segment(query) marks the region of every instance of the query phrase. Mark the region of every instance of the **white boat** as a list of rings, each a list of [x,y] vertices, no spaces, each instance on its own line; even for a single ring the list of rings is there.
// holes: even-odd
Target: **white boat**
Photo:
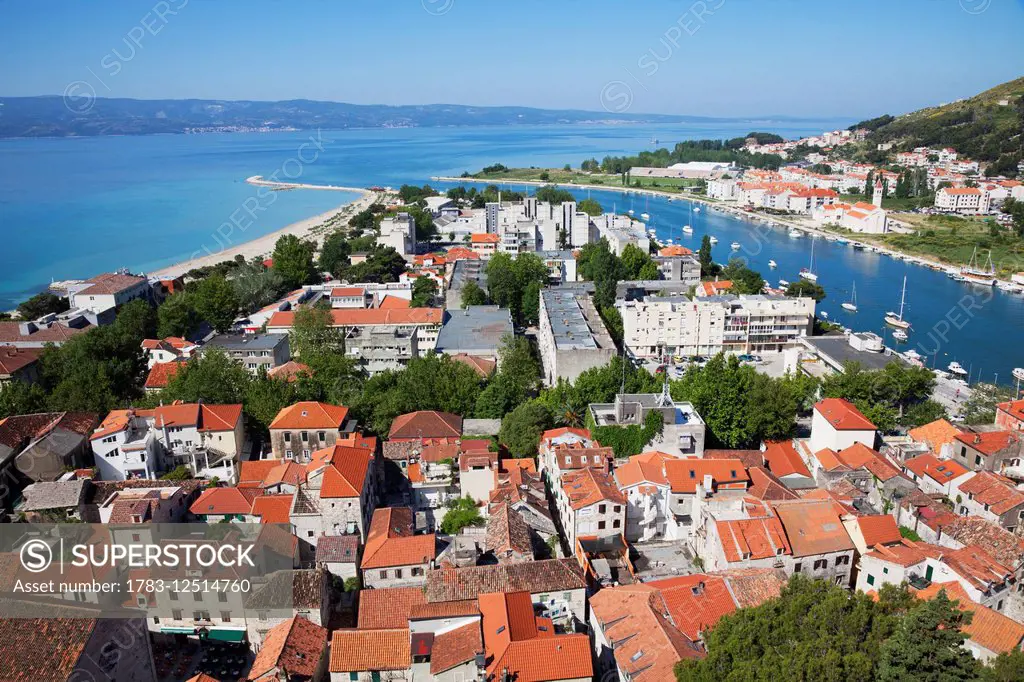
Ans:
[[[1019,285],[1011,282],[1007,282],[999,281],[996,286],[1001,290],[1006,291],[1012,293],[1020,293],[1024,292],[1024,286]]]
[[[901,329],[895,329],[892,333],[892,337],[900,341],[907,341],[908,337],[907,333]]]
[[[851,298],[851,301],[841,303],[843,308],[848,311],[853,312],[857,312],[858,308],[856,302],[856,290],[855,283],[854,281]]]
[[[696,207],[692,210],[694,210],[694,212],[698,213],[702,210],[701,209],[700,207]]]
[[[908,329],[912,325],[903,318],[905,303],[906,281],[906,275],[904,279],[899,313],[891,312],[887,312],[884,319],[886,324],[901,329]]]
[[[732,250],[738,250],[741,248],[741,244],[738,242],[733,241],[730,246]]]
[[[1015,368],[1012,372],[1012,376],[1016,379],[1024,381],[1024,368]]]
[[[976,255],[977,248],[975,246],[970,262],[960,269],[960,274],[965,282],[987,286],[995,286],[997,282],[994,265],[991,258],[991,251],[989,251],[987,262],[984,270],[976,260]]]
[[[712,244],[717,244],[719,240],[714,236],[710,236],[709,238],[709,242]]]
[[[818,277],[814,272],[814,239],[812,242],[809,267],[801,269],[800,274],[800,278],[813,282],[817,282]]]
[[[827,312],[822,310],[823,311],[819,311],[819,314],[822,318],[828,320],[829,316]]]
[[[683,233],[689,234],[693,234],[693,230],[692,226],[688,225],[684,225],[682,229]]]
[[[969,373],[962,367],[962,365],[956,361],[954,361],[949,364],[948,369],[951,373],[960,376],[965,376]]]
[[[803,232],[794,228],[793,228],[789,230],[789,236],[793,238],[799,238],[803,237]]]
[[[667,244],[671,244],[673,243],[673,239],[671,238],[669,238],[665,240],[666,245]]]
[[[911,348],[903,353],[904,358],[913,364],[921,365],[922,361],[922,356],[915,350]]]
[[[787,280],[781,279],[778,281],[779,287],[784,289],[789,287],[790,283]]]
[[[769,260],[768,264],[771,269],[773,269],[777,268],[777,262],[773,260]]]
[[[645,212],[640,214],[640,218],[644,221],[648,221],[650,220],[650,216],[649,214]]]
[[[634,211],[633,209],[629,209],[628,211],[628,215],[632,216],[634,215]]]

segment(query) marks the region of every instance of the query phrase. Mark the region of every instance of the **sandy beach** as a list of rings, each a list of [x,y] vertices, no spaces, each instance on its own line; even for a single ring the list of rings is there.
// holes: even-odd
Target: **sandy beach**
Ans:
[[[237,244],[230,244],[230,234],[226,239],[219,235],[211,235],[211,242],[216,248],[205,247],[197,251],[192,258],[158,270],[148,274],[168,278],[177,277],[192,269],[212,265],[241,255],[247,260],[259,256],[270,256],[277,240],[282,236],[291,234],[301,238],[314,238],[314,229],[336,216],[350,217],[382,199],[382,193],[372,192],[364,188],[274,182],[265,180],[260,176],[252,176],[245,181],[252,185],[272,188],[276,191],[291,190],[316,190],[357,192],[362,195],[354,201],[343,204],[331,210],[293,223],[271,233]]]

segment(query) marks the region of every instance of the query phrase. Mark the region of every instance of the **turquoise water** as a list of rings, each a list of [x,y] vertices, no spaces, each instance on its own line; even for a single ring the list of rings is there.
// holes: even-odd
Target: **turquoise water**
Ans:
[[[384,129],[263,134],[0,140],[0,310],[7,309],[55,279],[85,277],[121,266],[146,271],[180,261],[194,253],[222,249],[227,233],[232,244],[261,235],[351,200],[347,193],[316,191],[277,192],[272,203],[243,179],[256,174],[301,182],[356,186],[426,184],[430,176],[456,174],[491,164],[550,166],[653,148],[652,137],[665,146],[683,139],[739,136],[753,129],[772,130],[791,138],[848,124],[823,120],[788,128],[762,122],[695,126],[550,126]],[[955,359],[971,370],[973,379],[1009,381],[1011,369],[1024,365],[1024,296],[955,284],[942,273],[817,239],[814,266],[829,296],[819,308],[855,330],[880,332],[895,345],[883,323],[884,312],[898,308],[903,275],[908,277],[906,317],[914,324],[907,344],[941,368]],[[690,221],[687,202],[632,198],[637,215],[646,209],[659,236],[696,248],[704,232],[718,236],[714,257],[723,262],[731,255],[730,242],[739,241],[742,255],[773,284],[780,278],[794,282],[809,261],[811,238],[791,239],[785,231],[706,210],[693,215],[694,236],[685,237],[679,228]],[[606,208],[626,209],[631,199],[616,192],[592,192]],[[851,315],[840,307],[856,281],[859,312]],[[259,205],[252,224],[243,207]],[[234,217],[246,229],[221,227]],[[768,270],[769,258],[779,263],[777,271]]]

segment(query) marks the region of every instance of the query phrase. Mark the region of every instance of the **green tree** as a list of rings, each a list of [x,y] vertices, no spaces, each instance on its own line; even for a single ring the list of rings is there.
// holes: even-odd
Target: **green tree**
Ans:
[[[238,313],[239,303],[234,287],[222,275],[212,275],[198,282],[191,295],[191,299],[196,311],[200,318],[206,321],[218,332],[223,333],[230,330]]]
[[[487,303],[487,293],[479,286],[475,280],[469,279],[463,286],[461,292],[461,307],[466,308],[470,306],[483,305]]]
[[[812,298],[817,302],[824,300],[827,294],[823,288],[817,283],[802,279],[790,283],[785,291],[785,295],[791,297],[808,297]]]
[[[587,198],[579,202],[577,206],[578,210],[585,213],[590,216],[600,216],[603,212],[603,208],[599,202],[591,198]]]
[[[970,396],[964,404],[963,413],[965,423],[971,424],[995,422],[996,404],[1014,399],[1013,389],[991,384],[979,383],[974,386]]]
[[[170,336],[188,338],[198,327],[200,323],[199,316],[194,307],[191,295],[187,292],[182,292],[173,295],[165,300],[159,307],[157,311],[158,320],[157,335],[161,338],[166,338]]]
[[[552,427],[554,423],[554,417],[550,409],[542,402],[537,399],[521,404],[503,418],[498,436],[499,442],[506,446],[510,454],[515,457],[530,457],[536,454],[541,434],[547,429]]]
[[[712,258],[712,246],[709,235],[705,234],[702,238],[701,245],[698,251],[697,257],[701,267],[701,273],[702,277],[709,277],[715,275],[715,265]]]
[[[249,419],[250,424],[258,425],[264,433],[280,410],[300,400],[296,383],[275,379],[262,374],[246,384],[244,391],[244,400],[245,412]]]
[[[394,248],[374,246],[369,252],[366,260],[350,267],[345,275],[351,282],[367,282],[382,283],[397,282],[401,274],[405,272],[407,265],[406,261]]]
[[[527,283],[523,291],[521,306],[521,317],[522,323],[526,326],[535,326],[539,324],[541,283],[535,280]]]
[[[215,404],[235,404],[243,402],[252,376],[242,364],[233,360],[219,349],[210,349],[197,356],[192,357],[170,380],[167,387],[157,395],[165,403],[177,400],[190,403],[200,401]]]
[[[1024,679],[1024,652],[1016,649],[1011,652],[999,654],[982,672],[982,679],[986,682],[1018,682]]]
[[[540,381],[540,366],[527,339],[507,334],[502,340],[499,350],[499,369],[477,400],[476,413],[479,418],[500,418],[507,414],[535,393]]]
[[[46,411],[47,396],[43,388],[36,384],[30,384],[20,381],[14,381],[0,389],[0,420],[12,415],[29,414]]]
[[[657,272],[657,267],[654,263],[650,255],[632,243],[625,246],[619,259],[621,262],[621,274],[623,279],[630,280],[645,279],[643,274],[648,266],[654,265],[654,271]],[[656,276],[651,279],[658,279]],[[650,269],[646,270],[649,274]]]
[[[48,292],[41,292],[28,299],[17,306],[17,312],[20,319],[27,320],[35,320],[45,315],[55,313],[60,313],[69,309],[70,305],[68,300]]]
[[[474,500],[469,495],[449,501],[446,505],[447,510],[441,522],[441,532],[447,535],[457,535],[464,527],[483,525],[484,521]]]
[[[432,305],[438,292],[438,287],[435,281],[429,277],[425,276],[416,278],[412,290],[411,307],[415,308],[428,307]]]
[[[284,282],[291,290],[306,284],[316,282],[319,278],[313,260],[316,245],[309,241],[300,240],[297,236],[288,234],[281,237],[276,242],[272,257],[273,267],[281,276]]]
[[[765,282],[760,273],[750,269],[742,259],[736,258],[732,258],[723,269],[722,274],[723,279],[728,280],[733,282],[733,290],[739,294],[758,294],[762,292]]]
[[[247,314],[254,312],[277,300],[285,293],[287,288],[281,275],[275,269],[268,269],[259,264],[247,264],[236,269],[230,281],[234,289],[240,311]]]
[[[174,469],[160,476],[160,480],[177,481],[191,480],[193,477],[192,473],[189,468],[183,465],[179,465]]]
[[[349,257],[351,250],[346,234],[341,231],[336,231],[325,237],[318,259],[318,267],[322,271],[331,273],[336,278],[340,278],[349,264]]]
[[[959,610],[943,589],[935,598],[915,605],[904,617],[893,635],[881,646],[877,677],[878,682],[945,682],[949,680],[978,680],[980,671],[979,664],[962,644],[967,637],[960,629],[971,622],[971,615]]]
[[[328,353],[344,352],[344,334],[342,330],[333,326],[334,322],[331,310],[317,307],[302,307],[296,311],[293,319],[292,328],[289,334],[289,348],[292,355],[300,358],[304,361],[318,355]]]
[[[901,618],[913,601],[906,589],[887,585],[879,591],[877,602],[862,592],[850,595],[847,591],[823,581],[813,581],[796,574],[782,590],[781,596],[752,608],[741,609],[722,618],[705,636],[708,655],[701,659],[685,659],[676,665],[677,682],[707,682],[786,679],[834,682],[874,682],[876,676],[880,649],[899,627]]]

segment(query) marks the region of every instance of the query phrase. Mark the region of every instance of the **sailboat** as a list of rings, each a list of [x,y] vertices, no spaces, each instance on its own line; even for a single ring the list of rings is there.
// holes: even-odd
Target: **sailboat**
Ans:
[[[646,222],[650,220],[650,216],[647,211],[649,202],[649,197],[645,199],[645,212],[640,214],[641,219]]]
[[[717,244],[719,240],[718,239],[718,238],[713,235],[709,237],[709,242],[712,244]]]
[[[848,311],[853,312],[857,312],[858,308],[856,302],[856,287],[854,281],[852,291],[851,301],[841,303],[843,308]]]
[[[809,268],[802,268],[799,274],[801,278],[815,283],[819,277],[813,272],[814,264],[814,240],[810,243],[812,243]]]
[[[772,259],[773,260],[769,260],[768,264],[771,269],[773,269],[777,268],[777,262]]]
[[[885,314],[885,323],[899,329],[906,329],[910,328],[911,324],[903,319],[903,316],[905,304],[905,297],[907,277],[905,275],[902,289],[900,309],[898,314],[890,311]]]
[[[690,223],[683,225],[682,232],[686,234],[692,234],[693,232],[692,224],[693,204],[691,200],[689,203],[690,219]]]
[[[995,286],[997,282],[994,265],[991,258],[991,250],[989,253],[985,269],[981,268],[979,263],[976,262],[976,255],[977,247],[975,246],[970,262],[959,270],[964,282],[988,286]]]

